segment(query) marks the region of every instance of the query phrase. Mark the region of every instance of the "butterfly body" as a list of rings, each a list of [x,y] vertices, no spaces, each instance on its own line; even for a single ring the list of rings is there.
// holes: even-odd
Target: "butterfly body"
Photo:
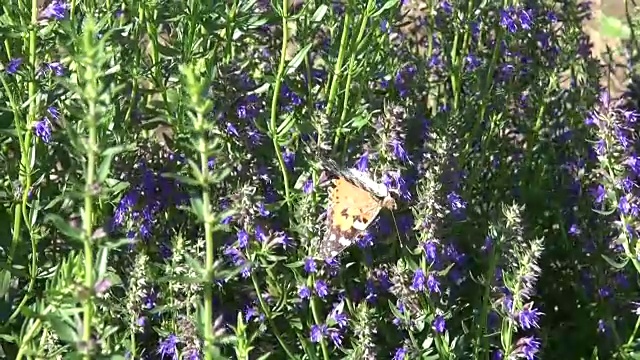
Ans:
[[[328,230],[320,245],[318,255],[324,259],[336,256],[346,248],[355,242],[356,238],[364,232],[376,219],[381,209],[386,208],[393,211],[396,207],[396,203],[386,186],[373,180],[369,175],[356,169],[340,169],[331,161],[327,167],[339,176],[333,182],[333,187],[330,191],[327,219]]]

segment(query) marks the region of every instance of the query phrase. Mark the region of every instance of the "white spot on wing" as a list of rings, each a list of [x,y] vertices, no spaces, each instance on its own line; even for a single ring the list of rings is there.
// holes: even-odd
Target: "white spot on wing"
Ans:
[[[356,229],[362,231],[367,229],[369,225],[369,223],[365,223],[358,220],[355,220],[352,226]]]
[[[346,247],[350,245],[351,243],[352,242],[348,239],[344,237],[340,237],[340,239],[338,241],[340,244],[341,245]]]

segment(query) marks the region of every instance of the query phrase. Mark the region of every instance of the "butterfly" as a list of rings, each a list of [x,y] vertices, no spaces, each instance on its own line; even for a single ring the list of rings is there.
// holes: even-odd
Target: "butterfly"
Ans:
[[[366,173],[353,168],[343,169],[339,168],[336,163],[327,159],[324,163],[325,168],[338,176],[333,181],[333,186],[329,191],[329,206],[327,214],[327,224],[328,230],[319,245],[318,256],[324,259],[334,258],[355,242],[357,237],[362,234],[376,219],[382,208],[393,210],[397,209],[395,199],[391,196],[391,192],[384,184],[376,182]]]

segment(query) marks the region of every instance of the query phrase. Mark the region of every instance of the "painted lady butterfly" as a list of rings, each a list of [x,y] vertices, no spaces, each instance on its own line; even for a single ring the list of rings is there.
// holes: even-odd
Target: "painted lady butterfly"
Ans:
[[[361,235],[376,219],[381,209],[386,208],[390,210],[396,210],[396,203],[389,189],[383,184],[376,182],[367,174],[356,169],[340,169],[334,161],[325,161],[325,168],[338,176],[333,182],[333,187],[330,191],[327,219],[328,231],[320,243],[318,252],[318,256],[324,259],[335,257],[356,241],[357,236]]]

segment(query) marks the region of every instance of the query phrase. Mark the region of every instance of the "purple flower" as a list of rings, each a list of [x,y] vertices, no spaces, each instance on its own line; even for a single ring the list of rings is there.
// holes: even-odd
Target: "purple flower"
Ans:
[[[433,328],[436,332],[441,334],[445,331],[446,327],[446,323],[444,317],[440,315],[437,315],[432,323]]]
[[[44,63],[40,72],[42,73],[46,73],[47,71],[52,72],[57,76],[63,76],[65,73],[65,69],[61,62],[52,62],[50,63]]]
[[[523,357],[529,360],[534,360],[536,354],[539,350],[541,344],[538,340],[533,337],[524,337],[519,339],[517,343],[516,356],[519,357]]]
[[[179,340],[175,334],[171,334],[164,340],[160,342],[156,351],[160,356],[161,360],[167,358],[174,360],[178,360],[177,344]]]
[[[482,60],[472,54],[469,54],[465,59],[466,67],[466,71],[468,72],[472,72],[478,68],[482,64]]]
[[[304,262],[304,269],[307,274],[314,273],[317,271],[315,262],[312,258],[308,257],[307,257]]]
[[[427,277],[426,283],[430,293],[440,293],[439,282],[433,274],[429,274]]]
[[[358,160],[355,165],[355,168],[359,170],[359,171],[366,172],[368,169],[369,154],[368,152],[364,152]]]
[[[323,280],[317,280],[315,283],[315,287],[316,293],[319,297],[323,298],[327,296],[329,292],[328,291],[328,287],[325,281]]]
[[[491,358],[493,360],[503,360],[504,356],[504,353],[501,351],[503,350],[497,350],[492,353]]]
[[[506,28],[509,32],[514,33],[517,31],[517,27],[515,23],[512,18],[513,7],[512,9],[511,7],[506,10],[501,10],[500,13],[500,25],[504,28]]]
[[[598,322],[598,327],[597,332],[603,334],[607,332],[607,327],[606,323],[603,319],[599,319]]]
[[[248,322],[255,318],[257,322],[261,322],[265,319],[264,314],[260,313],[257,309],[255,305],[247,305],[245,308],[244,314],[245,321]]]
[[[416,292],[421,292],[425,290],[425,285],[426,279],[424,273],[422,269],[417,269],[414,274],[413,280],[410,289]]]
[[[330,338],[336,347],[341,347],[343,338],[342,339],[342,335],[340,331],[336,329],[330,329],[328,330],[329,336]]]
[[[301,286],[298,291],[298,295],[300,298],[301,299],[309,299],[311,295],[311,290],[306,286]]]
[[[632,171],[637,175],[640,174],[640,160],[635,154],[631,154],[624,162],[624,164],[629,166]]]
[[[327,329],[326,325],[322,324],[323,325],[313,325],[311,328],[310,340],[315,343],[316,343],[320,342],[326,333]]]
[[[144,309],[149,310],[153,309],[156,307],[157,295],[156,291],[152,288],[144,297],[142,300],[143,306]]]
[[[572,224],[568,232],[570,235],[574,235],[575,236],[580,235],[581,231],[577,224]]]
[[[293,171],[295,162],[295,153],[289,150],[290,149],[285,149],[285,150],[282,156],[283,156],[283,160],[285,164],[286,168],[287,168],[291,171]]]
[[[639,212],[640,214],[640,209],[637,204],[629,202],[625,195],[620,199],[618,207],[621,212],[622,213],[626,215],[638,216]]]
[[[46,144],[48,144],[51,140],[52,136],[52,132],[51,125],[48,119],[47,118],[43,118],[43,119],[39,121],[34,124],[34,129],[36,136],[37,136]]]
[[[226,124],[226,129],[227,133],[236,137],[239,137],[240,135],[237,129],[232,123],[228,122]]]
[[[636,186],[635,182],[627,176],[624,179],[620,180],[620,185],[625,192],[628,193]]]
[[[526,330],[534,327],[538,328],[539,327],[538,323],[539,317],[542,313],[537,310],[539,309],[533,308],[530,309],[530,306],[526,306],[518,315],[518,320],[522,328]]]
[[[186,356],[186,360],[200,360],[201,357],[198,349],[191,349],[187,352]]]
[[[639,115],[636,111],[632,110],[626,110],[622,112],[625,119],[627,123],[631,124],[635,124],[635,123],[637,120]]]
[[[237,234],[238,243],[238,247],[241,249],[243,249],[247,247],[249,240],[249,234],[244,230],[240,230]]]
[[[453,192],[450,192],[447,196],[447,201],[448,201],[453,212],[457,212],[466,208],[467,205],[465,201],[457,194]]]
[[[314,188],[314,184],[312,179],[308,179],[304,184],[302,189],[305,194],[310,194],[313,192]]]
[[[61,0],[54,0],[40,13],[40,18],[47,19],[53,18],[57,20],[61,20],[64,19],[67,10],[69,6],[65,1]]]
[[[251,266],[249,263],[245,263],[241,271],[241,275],[244,279],[248,278],[251,274]]]
[[[594,146],[594,150],[597,155],[603,155],[606,151],[606,143],[604,139],[599,139]]]
[[[9,74],[11,75],[15,74],[18,70],[23,61],[23,59],[21,58],[15,58],[11,60],[10,60],[8,65],[7,66],[5,71]]]
[[[242,265],[245,261],[242,252],[234,247],[229,246],[225,248],[224,253],[225,256],[229,257],[234,265]]]
[[[258,210],[258,214],[263,217],[266,217],[270,215],[270,213],[266,208],[264,203],[262,202],[261,202],[257,204]]]
[[[47,108],[47,113],[55,120],[59,119],[60,115],[60,111],[55,107],[53,106],[51,106]]]
[[[431,263],[435,262],[436,261],[437,251],[437,245],[435,241],[429,240],[425,242],[423,246],[425,254],[426,259]]]
[[[442,1],[440,4],[440,6],[445,14],[450,15],[452,14],[453,10],[453,8],[451,4],[447,1]]]
[[[402,142],[401,141],[397,139],[393,139],[390,144],[392,149],[393,155],[399,160],[405,163],[410,163],[410,160],[406,151],[403,146]]]
[[[342,313],[342,308],[339,306],[335,306],[331,313],[331,316],[338,325],[339,328],[344,328],[347,326],[348,322],[348,317],[343,311]]]
[[[408,351],[409,350],[405,347],[401,347],[397,349],[396,350],[393,359],[394,360],[403,360],[406,358]]]
[[[262,226],[257,224],[254,231],[256,239],[261,243],[266,241],[267,240],[267,236]]]
[[[521,9],[517,11],[517,15],[520,21],[520,25],[522,29],[526,30],[530,30],[533,22],[532,15],[532,11],[530,10],[523,10]]]
[[[594,198],[594,202],[598,204],[602,203],[605,198],[606,192],[604,186],[601,184],[591,191],[591,193]]]

